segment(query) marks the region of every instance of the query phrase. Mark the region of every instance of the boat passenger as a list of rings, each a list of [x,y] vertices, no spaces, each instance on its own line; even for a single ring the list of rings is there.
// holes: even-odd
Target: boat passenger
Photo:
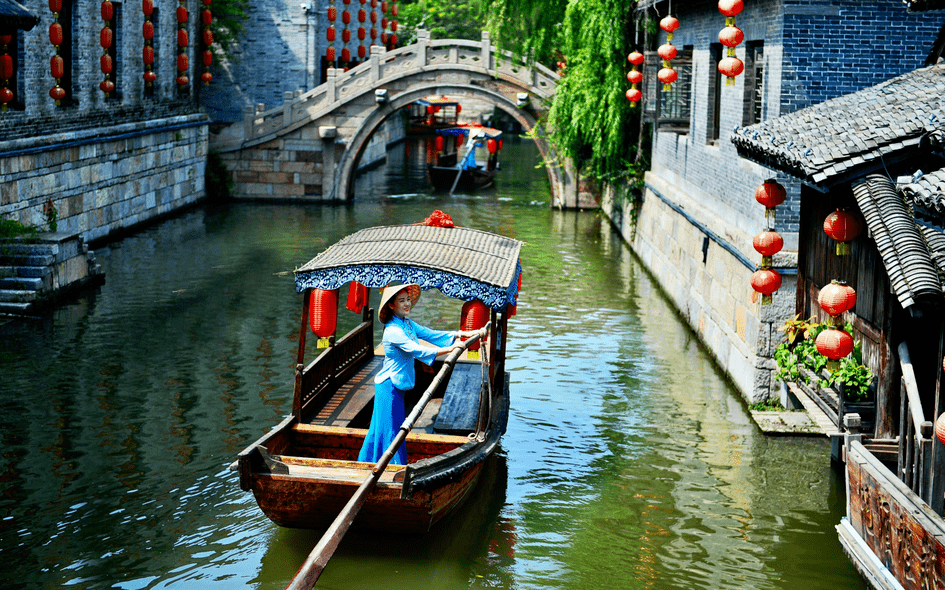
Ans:
[[[383,344],[385,356],[381,370],[375,378],[375,394],[373,412],[369,429],[357,460],[367,462],[377,462],[394,439],[405,419],[404,394],[415,386],[414,358],[430,366],[436,360],[442,360],[453,350],[462,347],[456,338],[474,336],[478,331],[438,331],[420,325],[409,318],[410,311],[420,298],[421,286],[414,284],[387,286],[382,294],[378,315],[380,321],[385,324],[383,335]],[[391,460],[391,464],[407,465],[406,445],[404,441]],[[420,344],[419,339],[429,342],[433,347]]]

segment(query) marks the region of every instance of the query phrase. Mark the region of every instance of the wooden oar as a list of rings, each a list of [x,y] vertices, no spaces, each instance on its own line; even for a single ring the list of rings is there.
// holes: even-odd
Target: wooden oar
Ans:
[[[470,151],[475,148],[475,141],[471,137],[466,151],[462,158],[457,161],[458,172],[455,178],[452,186],[449,192],[450,197],[452,195],[460,179],[461,175],[463,171],[463,166],[468,156]]]
[[[458,358],[467,347],[481,338],[479,333],[460,343],[462,347],[451,352],[444,361],[443,365],[411,412],[404,421],[393,441],[372,469],[371,475],[365,479],[313,549],[285,590],[310,590],[317,581],[366,499],[390,461],[438,387],[450,371]],[[483,330],[488,330],[488,323]]]

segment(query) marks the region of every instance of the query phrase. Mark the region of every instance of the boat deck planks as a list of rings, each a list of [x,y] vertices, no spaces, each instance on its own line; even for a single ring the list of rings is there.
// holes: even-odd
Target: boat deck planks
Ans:
[[[369,361],[347,382],[339,387],[335,393],[311,421],[312,424],[327,426],[346,426],[373,400],[374,392],[374,378],[381,368],[384,356],[376,356]]]

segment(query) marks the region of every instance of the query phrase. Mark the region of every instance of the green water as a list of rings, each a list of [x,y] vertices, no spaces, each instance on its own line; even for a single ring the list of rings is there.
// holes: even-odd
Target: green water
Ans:
[[[826,439],[764,438],[751,421],[746,407],[619,238],[596,214],[552,211],[547,181],[533,144],[506,138],[497,188],[475,195],[434,195],[423,185],[422,146],[412,143],[392,150],[389,162],[359,179],[356,203],[344,206],[238,204],[192,210],[97,250],[108,282],[45,316],[0,325],[0,551],[2,588],[266,588],[284,588],[319,536],[312,532],[277,528],[264,517],[227,467],[237,453],[290,411],[299,304],[290,272],[337,239],[367,225],[419,222],[436,208],[450,213],[457,224],[503,233],[527,242],[522,255],[524,278],[518,314],[510,323],[508,368],[512,373],[510,423],[500,451],[489,463],[471,501],[429,535],[420,538],[348,536],[317,585],[326,588],[629,588],[801,588],[808,590],[865,587],[842,552],[834,527],[844,511],[841,481],[831,469]],[[445,328],[459,321],[456,307],[427,292],[415,312],[422,324]],[[341,330],[354,326],[355,315],[342,311]]]

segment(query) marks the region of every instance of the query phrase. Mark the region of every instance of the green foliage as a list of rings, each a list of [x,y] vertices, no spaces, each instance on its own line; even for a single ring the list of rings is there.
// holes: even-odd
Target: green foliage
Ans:
[[[415,42],[416,30],[421,28],[429,31],[433,39],[465,39],[479,41],[485,22],[485,0],[409,0],[399,4],[399,29],[400,46]]]
[[[562,25],[570,0],[482,0],[486,7],[487,27],[501,47],[519,56],[533,55],[535,60],[553,69],[555,62],[559,60],[564,43]]]
[[[25,225],[16,220],[0,219],[0,239],[8,238],[27,237],[32,237],[39,233],[38,229],[34,227]]]
[[[58,226],[58,212],[50,197],[43,207],[43,213],[50,231],[55,232]]]
[[[800,369],[805,368],[814,375],[820,375],[827,365],[828,359],[816,350],[815,341],[818,334],[831,326],[827,323],[816,323],[813,317],[803,321],[798,314],[793,320],[788,320],[780,330],[786,333],[785,339],[775,348],[774,357],[778,368],[775,377],[785,382],[802,380],[807,381],[807,377]],[[872,382],[873,376],[869,368],[862,364],[862,352],[861,343],[857,341],[851,354],[840,361],[839,367],[829,372],[826,378],[817,380],[817,384],[824,387],[833,386],[842,381],[845,387],[846,394],[851,401],[866,400],[869,396],[869,387]],[[852,325],[848,323],[843,328],[849,333],[853,333]]]
[[[774,398],[770,398],[763,401],[751,404],[749,404],[749,409],[752,411],[785,411],[785,407],[781,404],[779,399]]]
[[[234,58],[231,49],[238,42],[240,36],[244,29],[247,12],[250,5],[250,0],[214,0],[210,7],[213,17],[213,21],[211,27],[213,34],[214,45],[219,49],[219,53],[230,59]]]

